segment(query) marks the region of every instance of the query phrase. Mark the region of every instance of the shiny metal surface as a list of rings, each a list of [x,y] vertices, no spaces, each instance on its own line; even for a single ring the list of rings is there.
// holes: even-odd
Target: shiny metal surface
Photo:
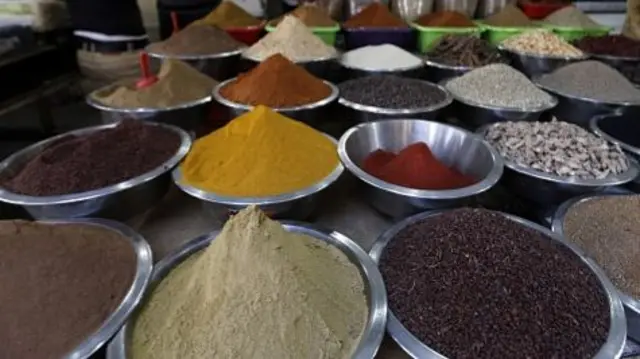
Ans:
[[[344,235],[335,231],[328,231],[305,223],[284,221],[283,225],[287,231],[304,234],[326,242],[334,246],[344,253],[348,258],[358,269],[363,278],[369,309],[369,314],[362,338],[352,357],[354,359],[371,359],[375,357],[381,343],[385,329],[387,313],[387,302],[386,291],[382,277],[376,265],[362,248],[352,240]],[[156,285],[175,267],[185,260],[191,255],[204,249],[214,240],[220,231],[213,232],[196,238],[161,260],[155,267],[152,277],[152,286]],[[107,351],[106,359],[127,359],[127,342],[129,327],[126,323],[109,345]]]
[[[339,62],[340,53],[335,55],[307,61],[297,61],[294,63],[305,68],[308,72],[317,77],[332,82],[341,82],[342,78],[341,73],[341,66]],[[247,71],[257,66],[261,61],[242,55],[241,60],[242,64],[240,65],[243,71]]]
[[[311,186],[292,193],[288,193],[276,196],[256,197],[235,197],[219,195],[194,187],[184,182],[180,168],[178,167],[173,170],[172,175],[174,183],[184,192],[189,195],[202,201],[202,204],[205,210],[210,213],[219,213],[221,209],[226,210],[226,214],[232,214],[250,205],[256,205],[272,218],[294,219],[301,220],[307,218],[316,208],[318,200],[322,194],[322,191],[328,188],[336,182],[340,177],[344,170],[342,164],[338,164],[338,166],[326,177],[317,183]],[[338,142],[333,138],[327,135],[334,143]]]
[[[357,68],[348,66],[344,63],[340,63],[342,68],[342,78],[345,80],[354,79],[367,76],[376,75],[392,75],[410,78],[421,79],[425,79],[427,74],[424,62],[418,65],[391,70],[375,70],[363,68]]]
[[[135,253],[136,257],[136,273],[129,289],[117,307],[101,325],[97,330],[85,339],[72,351],[65,356],[64,359],[79,359],[88,358],[107,343],[120,329],[140,302],[150,280],[153,266],[152,255],[151,248],[144,238],[128,226],[118,222],[100,219],[70,219],[68,220],[46,221],[38,222],[53,225],[74,224],[91,225],[105,228],[118,233],[128,241]]]
[[[343,10],[345,7],[345,0],[310,0],[306,1],[322,9],[331,16],[331,18],[338,21],[342,19]]]
[[[163,60],[168,58],[177,59],[185,62],[192,66],[201,72],[219,81],[223,81],[237,76],[238,72],[238,63],[240,58],[240,54],[245,50],[245,47],[232,51],[223,53],[207,55],[183,55],[179,56],[148,52],[150,57],[159,60]]]
[[[478,0],[435,0],[435,11],[455,11],[460,12],[467,15],[468,17],[473,19],[478,5]]]
[[[636,341],[640,341],[640,301],[622,292],[618,291],[619,296],[624,306],[627,326],[627,335]],[[552,231],[562,237],[566,238],[564,231],[564,220],[570,208],[576,205],[596,199],[605,197],[625,195],[628,194],[598,194],[594,195],[589,195],[573,198],[563,203],[556,211],[553,216],[551,227]],[[612,242],[617,239],[612,238]]]
[[[590,259],[584,256],[582,252],[575,246],[565,241],[559,236],[548,229],[527,220],[509,214],[498,212],[510,220],[543,234],[551,240],[561,243],[574,253],[597,277],[608,300],[610,311],[610,328],[606,342],[593,359],[605,359],[620,358],[625,344],[626,336],[625,316],[623,306],[616,290],[601,269]],[[414,359],[445,359],[447,358],[424,344],[405,328],[395,316],[392,311],[388,312],[387,330],[393,339]],[[381,255],[389,242],[401,231],[408,226],[423,219],[438,216],[446,211],[433,211],[418,214],[408,218],[394,225],[380,236],[369,253],[375,262],[379,263]]]
[[[475,14],[475,18],[485,18],[497,13],[502,10],[505,6],[509,4],[516,5],[517,1],[513,0],[479,0]]]
[[[460,76],[472,70],[472,67],[464,66],[454,66],[445,64],[430,60],[427,57],[424,61],[426,66],[426,78],[430,81],[436,83],[441,83],[452,78]]]
[[[338,99],[339,91],[337,87],[328,81],[324,81],[331,89],[331,94],[325,99],[310,104],[285,108],[273,108],[271,109],[286,116],[308,124],[315,127],[328,117],[329,106]],[[235,78],[220,83],[213,91],[213,100],[222,105],[221,114],[221,120],[228,121],[233,119],[251,110],[254,106],[233,102],[225,98],[220,94],[220,90],[235,79]]]
[[[85,192],[53,196],[37,197],[13,193],[4,188],[0,188],[0,201],[23,207],[34,219],[59,219],[85,217],[100,217],[126,219],[144,211],[158,203],[170,188],[171,178],[169,173],[186,155],[191,146],[191,138],[184,130],[168,125],[149,122],[149,126],[160,126],[176,133],[181,139],[181,144],[174,155],[157,168],[123,182],[103,188]],[[0,178],[7,178],[15,175],[32,159],[54,143],[75,137],[90,134],[101,130],[116,127],[116,123],[91,127],[65,133],[37,143],[13,154],[0,163]]]
[[[399,16],[403,19],[408,22],[413,21],[422,15],[427,14],[432,12],[434,4],[434,0],[391,0],[391,9],[393,13]]]
[[[424,81],[424,83],[434,87],[440,91],[446,97],[441,102],[427,107],[411,109],[398,109],[384,108],[356,103],[348,100],[342,97],[339,98],[338,102],[342,107],[343,112],[347,118],[352,119],[358,122],[370,122],[385,119],[408,118],[418,118],[422,119],[435,120],[442,111],[444,109],[452,103],[453,99],[449,93],[441,86]]]
[[[100,92],[107,91],[117,85],[108,85],[93,92],[86,97],[86,103],[92,107],[97,109],[101,112],[102,122],[105,124],[112,124],[127,119],[143,120],[151,122],[162,123],[179,127],[187,131],[194,131],[200,126],[208,120],[211,110],[211,101],[212,97],[210,96],[177,106],[166,108],[139,108],[127,109],[115,108],[101,103],[94,98],[93,94]]]
[[[639,171],[638,163],[628,155],[629,167],[627,171],[617,175],[612,175],[602,179],[583,179],[572,177],[563,177],[519,166],[504,158],[505,172],[503,178],[503,182],[509,190],[520,197],[541,205],[546,206],[558,205],[571,198],[578,196],[601,191],[608,187],[627,184],[639,175]],[[489,126],[484,126],[476,130],[483,138]]]
[[[340,159],[349,172],[361,181],[364,192],[363,197],[377,210],[394,218],[401,218],[430,209],[450,208],[464,205],[475,196],[488,190],[497,183],[503,173],[503,162],[497,151],[480,137],[457,127],[441,123],[416,119],[397,119],[392,121],[379,121],[364,123],[351,128],[340,139],[338,149]],[[365,172],[360,166],[365,158],[373,151],[381,149],[397,153],[407,146],[417,142],[424,142],[429,146],[435,157],[444,163],[457,169],[467,175],[481,180],[470,186],[458,189],[444,190],[423,190],[411,189],[385,182]]]
[[[508,49],[502,45],[498,45],[497,47],[503,55],[511,61],[511,65],[529,77],[539,76],[553,71],[559,68],[572,63],[586,60],[589,56],[577,57],[544,56],[519,52]]]

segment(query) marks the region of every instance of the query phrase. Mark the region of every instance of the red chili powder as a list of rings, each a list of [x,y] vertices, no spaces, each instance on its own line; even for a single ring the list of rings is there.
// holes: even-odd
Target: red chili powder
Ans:
[[[465,15],[459,12],[453,11],[441,11],[428,14],[426,14],[418,18],[415,22],[421,26],[434,27],[476,27],[476,24],[472,21]]]
[[[477,182],[474,178],[464,175],[457,170],[444,164],[434,157],[428,146],[424,143],[416,143],[407,147],[397,154],[382,150],[377,150],[368,155],[363,164],[363,169],[370,174],[386,182],[409,188],[428,190],[441,190],[461,188],[471,185]]]
[[[390,12],[387,6],[376,2],[369,5],[343,23],[343,27],[348,28],[368,27],[383,28],[405,28],[409,26],[400,18]]]

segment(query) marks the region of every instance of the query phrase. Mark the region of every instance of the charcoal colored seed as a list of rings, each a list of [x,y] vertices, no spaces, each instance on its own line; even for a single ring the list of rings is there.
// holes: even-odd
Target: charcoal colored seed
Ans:
[[[339,85],[340,94],[345,99],[354,103],[392,109],[410,109],[428,107],[440,103],[445,100],[446,96],[444,92],[434,85],[424,81],[388,75],[375,75],[347,81]]]
[[[459,209],[419,221],[400,231],[392,240],[382,254],[380,266],[388,291],[390,309],[407,329],[426,344],[448,358],[527,358],[531,359],[566,358],[592,358],[606,340],[609,323],[609,311],[607,298],[597,278],[580,259],[564,246],[547,238],[542,234],[510,220],[498,213],[480,209]]]

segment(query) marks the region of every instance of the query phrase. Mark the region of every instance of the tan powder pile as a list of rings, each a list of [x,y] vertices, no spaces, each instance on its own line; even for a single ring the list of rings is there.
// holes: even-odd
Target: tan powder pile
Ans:
[[[593,20],[587,15],[574,6],[568,6],[554,12],[545,18],[544,22],[551,25],[581,28],[597,28],[602,26]]]
[[[488,25],[499,27],[528,27],[534,25],[532,21],[528,18],[526,14],[514,5],[510,4],[504,7],[501,11],[483,20]]]
[[[213,55],[231,52],[245,47],[245,45],[232,38],[227,32],[217,27],[208,25],[191,25],[176,33],[164,41],[153,43],[147,46],[146,50],[151,53],[175,56],[198,56]]]
[[[350,358],[358,344],[367,320],[368,312],[363,280],[357,268],[337,249],[309,236],[287,232],[280,224],[269,219],[257,208],[251,207],[240,212],[226,223],[222,231],[210,246],[171,271],[156,288],[136,319],[133,330],[131,355],[133,359],[214,358],[245,359],[260,358],[296,359],[303,358]]]
[[[116,84],[105,90],[93,92],[91,97],[98,102],[107,106],[120,109],[151,108],[163,109],[177,106],[200,100],[210,96],[213,89],[218,83],[184,62],[176,60],[164,60],[158,75],[158,81],[149,87],[136,89],[136,80],[126,80]]]

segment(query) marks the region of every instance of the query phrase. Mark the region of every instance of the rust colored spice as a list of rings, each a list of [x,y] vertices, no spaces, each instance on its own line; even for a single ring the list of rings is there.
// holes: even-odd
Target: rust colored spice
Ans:
[[[428,14],[426,14],[418,18],[415,22],[419,25],[429,27],[476,27],[476,24],[472,21],[465,15],[459,12],[453,11],[441,11]]]
[[[239,75],[237,79],[222,88],[219,93],[225,98],[234,102],[250,105],[263,105],[275,108],[291,107],[309,104],[327,98],[331,93],[331,88],[321,80],[312,75],[303,68],[296,65],[280,54],[276,54],[268,58],[250,71]]]
[[[348,28],[368,27],[383,28],[405,28],[409,26],[400,18],[390,12],[387,6],[374,2],[343,23],[343,27]]]
[[[413,189],[432,190],[443,190],[460,188],[475,184],[476,180],[459,172],[459,171],[444,164],[437,159],[425,143],[415,143],[405,148],[397,154],[382,150],[377,150],[371,153],[363,162],[363,169],[370,174],[386,182]]]

